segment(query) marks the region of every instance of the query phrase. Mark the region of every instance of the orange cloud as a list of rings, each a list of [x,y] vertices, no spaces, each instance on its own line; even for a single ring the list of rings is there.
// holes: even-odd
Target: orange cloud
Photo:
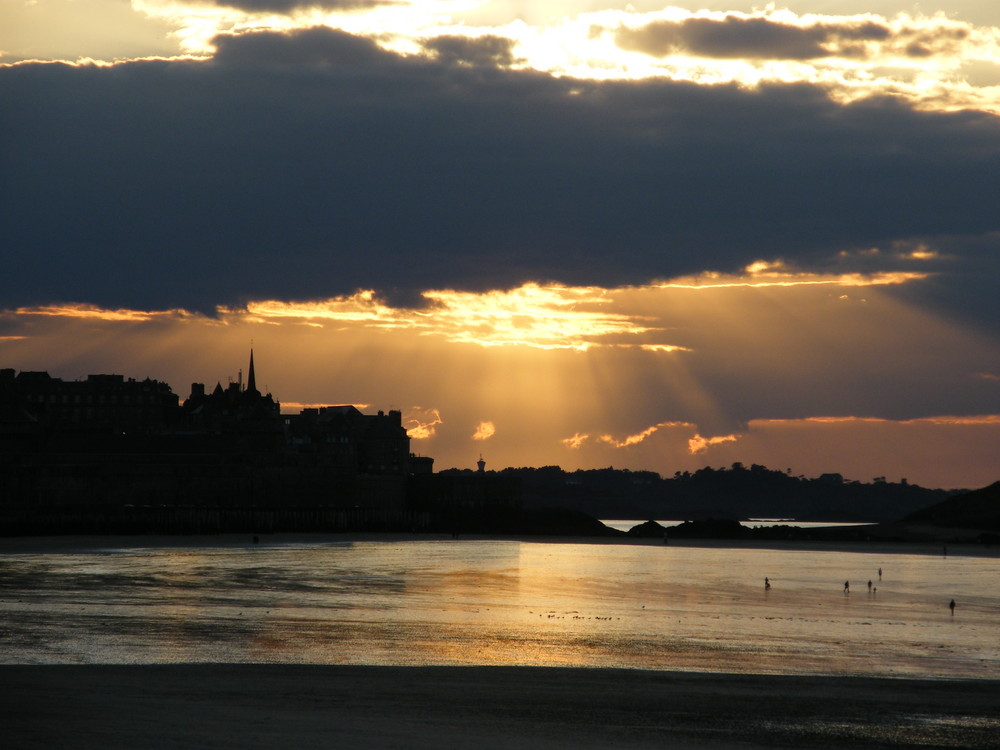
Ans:
[[[709,448],[723,443],[736,442],[741,436],[733,434],[722,436],[714,436],[707,438],[703,437],[699,434],[695,434],[688,442],[688,449],[691,455],[696,455],[706,452]]]
[[[233,308],[219,308],[219,312],[226,315],[238,316],[246,314],[262,320],[281,319],[322,320],[349,322],[360,322],[378,326],[391,327],[407,327],[415,322],[408,319],[398,310],[384,304],[378,300],[373,290],[362,290],[352,295],[340,296],[318,301],[286,302],[275,300],[254,301],[247,303],[245,311]]]
[[[874,417],[842,416],[831,416],[807,417],[799,419],[757,419],[752,421],[751,425],[775,425],[773,426],[800,424],[862,424],[907,425],[993,425],[1000,424],[1000,415],[988,415],[971,415],[955,416],[943,415],[900,420],[896,420]]]
[[[575,450],[579,449],[589,438],[589,434],[585,434],[577,432],[572,436],[568,438],[562,439],[559,442],[569,448]]]
[[[431,439],[436,433],[436,426],[443,424],[439,411],[435,409],[426,409],[422,407],[414,407],[407,412],[405,423],[408,436],[415,440]]]
[[[646,351],[671,353],[680,351],[687,352],[693,351],[690,348],[676,345],[662,344],[643,344],[638,346],[639,348]]]
[[[592,287],[573,287],[528,283],[510,290],[477,293],[448,290],[429,290],[421,294],[431,305],[420,309],[394,308],[382,303],[373,290],[360,291],[353,295],[308,302],[255,301],[248,303],[244,311],[219,308],[224,316],[249,316],[260,322],[298,319],[305,323],[328,322],[356,323],[382,329],[408,329],[423,335],[436,335],[457,343],[471,343],[483,346],[525,346],[542,349],[565,349],[585,351],[595,346],[615,345],[609,338],[645,334],[652,331],[639,315],[607,311],[614,298],[614,291]],[[683,348],[653,344],[661,351],[673,351]]]
[[[143,322],[161,318],[169,318],[188,319],[201,316],[179,309],[156,311],[143,311],[124,309],[111,310],[92,305],[80,304],[67,304],[31,307],[21,307],[13,311],[16,315],[92,319],[116,322]]]
[[[901,421],[900,424],[911,425],[948,425],[961,426],[984,425],[1000,425],[1000,415],[973,415],[971,416],[946,416],[928,417]]]
[[[746,274],[742,276],[725,275],[714,272],[706,272],[695,276],[682,278],[657,284],[657,288],[704,289],[713,289],[733,287],[761,288],[766,287],[820,286],[832,286],[855,287],[896,285],[928,279],[932,275],[924,272],[906,272],[898,271],[867,274],[853,273],[826,275],[784,270],[784,266],[781,262],[773,263],[759,261],[746,267]]]
[[[480,441],[484,441],[490,439],[496,433],[496,429],[494,423],[490,421],[481,421],[478,425],[472,437],[473,440]]]
[[[630,435],[621,440],[616,439],[607,434],[603,435],[599,438],[600,441],[616,448],[624,448],[641,443],[649,437],[653,435],[661,429],[667,427],[687,427],[692,428],[695,426],[684,422],[667,421],[646,428],[638,433]]]
[[[602,339],[612,336],[645,334],[651,331],[638,315],[610,312],[606,309],[613,299],[613,291],[592,287],[570,287],[529,283],[511,290],[474,293],[445,290],[424,292],[424,296],[435,304],[428,316],[450,340],[488,346],[521,345],[544,349],[569,349],[584,351],[603,344]]]
[[[291,324],[324,328],[330,326],[372,328],[387,331],[408,331],[421,336],[436,336],[447,342],[491,347],[522,347],[545,350],[565,350],[585,352],[595,348],[637,349],[654,353],[672,354],[694,351],[690,346],[649,339],[663,337],[666,320],[649,314],[646,305],[629,307],[629,298],[642,293],[669,294],[671,290],[710,290],[714,289],[815,286],[856,287],[902,284],[928,278],[929,273],[895,272],[821,275],[791,270],[781,260],[750,263],[743,275],[725,275],[712,272],[644,286],[616,288],[576,287],[530,283],[505,291],[496,290],[479,293],[435,289],[423,292],[427,307],[411,308],[392,307],[381,300],[372,289],[322,300],[292,302],[261,300],[248,302],[244,308],[218,307],[216,319],[179,309],[152,311],[120,309],[111,310],[81,303],[19,308],[6,315],[137,323],[165,320],[197,321],[212,325],[263,324]]]

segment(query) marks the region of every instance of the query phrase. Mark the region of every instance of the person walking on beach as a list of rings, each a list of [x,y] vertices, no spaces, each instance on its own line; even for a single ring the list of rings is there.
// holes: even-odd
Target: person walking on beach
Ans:
[[[881,566],[878,570],[878,577],[881,582],[882,579],[882,570]]]
[[[868,590],[870,593],[872,591],[872,587],[873,585],[871,580],[869,579],[867,584]]]
[[[949,604],[950,612],[951,610],[951,615],[954,616],[955,606],[956,608],[956,603],[954,599],[952,599]]]
[[[765,577],[765,590],[769,590],[771,587],[771,585],[768,577]]]
[[[845,581],[844,584],[844,594],[849,593],[849,581]]]

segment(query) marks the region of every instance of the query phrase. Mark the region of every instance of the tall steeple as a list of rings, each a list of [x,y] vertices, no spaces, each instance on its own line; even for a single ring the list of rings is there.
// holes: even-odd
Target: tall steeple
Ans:
[[[251,346],[248,376],[247,382],[246,391],[258,395],[260,395],[256,388],[254,364],[253,351]]]

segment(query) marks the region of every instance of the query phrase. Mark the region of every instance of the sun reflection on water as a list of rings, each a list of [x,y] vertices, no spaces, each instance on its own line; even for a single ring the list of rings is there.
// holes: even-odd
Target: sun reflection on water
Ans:
[[[1000,665],[1000,627],[995,622],[997,558],[916,554],[681,547],[655,544],[594,544],[485,541],[411,541],[386,543],[231,546],[22,555],[0,553],[0,608],[4,624],[0,663],[77,663],[242,662],[398,665],[550,665],[768,673],[874,674],[940,677],[990,676]],[[961,602],[954,616],[945,606],[951,597]],[[850,594],[841,590],[844,579],[852,581]]]

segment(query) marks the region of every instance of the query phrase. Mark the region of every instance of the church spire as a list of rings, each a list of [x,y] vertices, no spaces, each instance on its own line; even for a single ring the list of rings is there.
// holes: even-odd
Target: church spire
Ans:
[[[246,391],[260,395],[256,388],[254,364],[253,349],[251,346],[247,384]]]

